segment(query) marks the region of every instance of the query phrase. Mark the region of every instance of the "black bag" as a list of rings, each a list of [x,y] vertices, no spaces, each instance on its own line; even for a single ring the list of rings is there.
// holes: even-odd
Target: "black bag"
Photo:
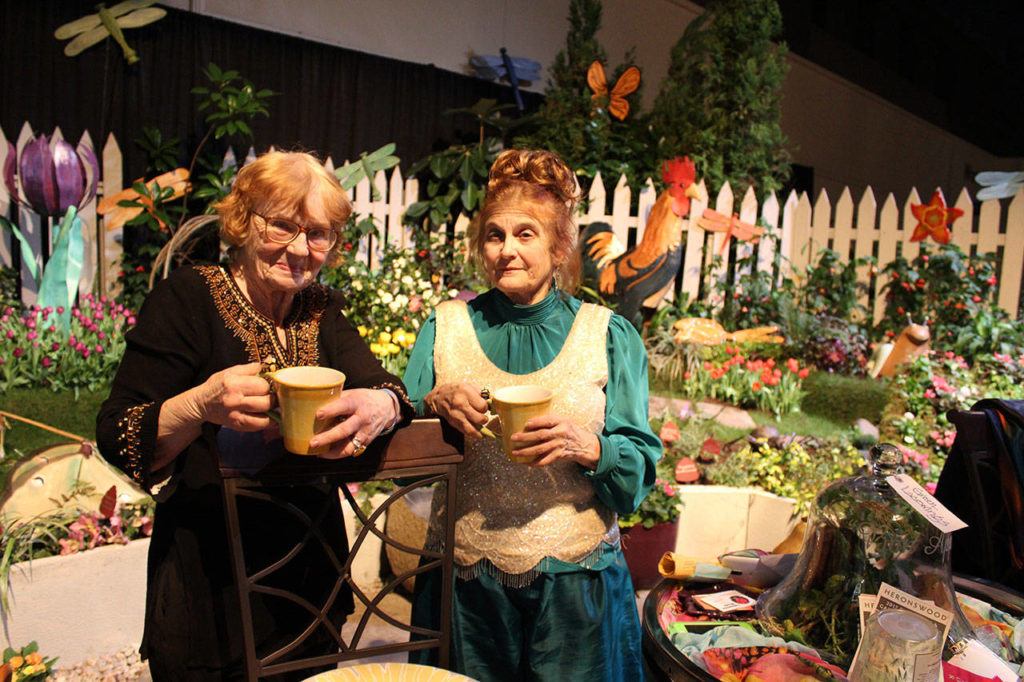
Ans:
[[[935,495],[938,500],[970,526],[952,533],[952,568],[954,572],[991,580],[1024,593],[1024,402],[987,399],[976,403],[969,412],[952,411],[947,415],[957,430],[956,439],[939,479]]]

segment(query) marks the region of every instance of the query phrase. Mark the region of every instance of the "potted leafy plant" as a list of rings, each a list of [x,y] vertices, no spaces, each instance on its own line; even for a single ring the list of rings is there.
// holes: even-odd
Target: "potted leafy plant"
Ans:
[[[622,534],[622,547],[635,589],[651,589],[659,579],[657,564],[663,552],[674,550],[680,509],[676,486],[658,477],[652,490],[636,510],[631,514],[620,517],[619,524]]]

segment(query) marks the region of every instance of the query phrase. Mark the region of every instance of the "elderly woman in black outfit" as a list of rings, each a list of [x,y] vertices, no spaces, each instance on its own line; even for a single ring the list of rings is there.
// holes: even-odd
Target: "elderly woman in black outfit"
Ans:
[[[142,308],[137,326],[126,335],[127,347],[111,391],[98,416],[97,435],[103,455],[153,494],[158,502],[149,560],[145,632],[141,649],[156,680],[226,679],[242,675],[242,631],[236,587],[230,566],[218,462],[256,469],[284,452],[266,411],[273,406],[268,384],[260,375],[261,366],[324,365],[346,373],[345,390],[317,416],[338,421],[310,444],[328,446],[327,458],[359,456],[369,443],[413,415],[402,382],[381,367],[344,315],[342,295],[317,283],[319,269],[337,255],[339,233],[352,209],[338,181],[309,154],[270,152],[241,169],[231,194],[218,205],[222,239],[230,245],[230,264],[181,268],[153,289]],[[300,528],[265,503],[240,500],[241,533],[247,563],[259,569],[283,557],[302,536]],[[309,547],[262,583],[296,592],[317,608],[326,602],[338,575],[322,547]],[[261,594],[251,602],[258,654],[296,640],[314,618],[291,602]],[[307,514],[325,504],[333,507],[320,526],[342,561],[348,549],[336,490],[325,486],[275,491]],[[304,657],[336,651],[335,642],[320,625],[291,655]],[[337,628],[352,609],[352,594],[345,588],[334,601],[330,616]]]

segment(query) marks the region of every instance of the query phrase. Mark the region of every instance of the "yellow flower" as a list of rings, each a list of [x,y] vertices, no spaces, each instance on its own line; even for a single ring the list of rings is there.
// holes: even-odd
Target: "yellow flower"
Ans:
[[[405,331],[400,329],[395,332],[391,340],[396,344],[401,345],[405,345],[407,336]]]
[[[37,665],[42,663],[43,659],[41,655],[37,652],[33,652],[35,653],[30,654],[25,657],[25,662],[31,665]]]
[[[385,349],[381,344],[375,343],[371,343],[370,348],[371,352],[376,356],[380,356],[385,354]]]
[[[15,655],[17,656],[12,657],[8,662],[12,669],[16,670],[21,667],[24,663],[24,657]]]
[[[360,336],[361,337],[365,338],[366,337],[368,332],[367,328],[363,325],[358,325],[357,330]]]
[[[393,343],[388,343],[386,346],[387,353],[392,354],[396,354],[400,352],[400,347]]]
[[[392,341],[392,335],[386,331],[382,331],[378,336],[378,340],[380,344],[386,344]]]
[[[415,344],[416,338],[416,334],[412,332],[408,332],[406,336],[406,348],[411,348]]]

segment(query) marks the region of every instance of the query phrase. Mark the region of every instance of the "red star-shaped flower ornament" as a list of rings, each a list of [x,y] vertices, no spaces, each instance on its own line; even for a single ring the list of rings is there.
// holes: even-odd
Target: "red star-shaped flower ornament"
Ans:
[[[922,241],[930,235],[937,243],[948,244],[951,238],[950,225],[963,214],[963,210],[953,207],[948,209],[940,192],[936,191],[928,204],[915,204],[911,206],[912,215],[919,221],[909,241]]]
[[[695,164],[688,157],[676,158],[663,162],[662,169],[662,179],[666,183],[668,192],[673,198],[672,210],[678,217],[685,217],[690,209],[690,200],[700,196],[699,189],[695,184],[696,176]]]

